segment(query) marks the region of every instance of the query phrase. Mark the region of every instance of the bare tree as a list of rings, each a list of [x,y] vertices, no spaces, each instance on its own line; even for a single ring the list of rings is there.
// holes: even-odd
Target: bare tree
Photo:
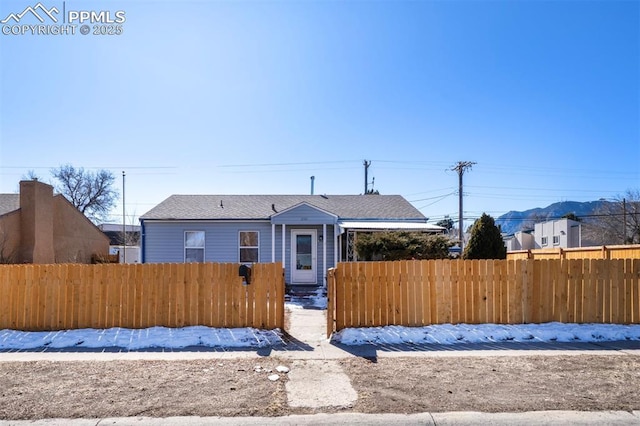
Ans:
[[[56,190],[68,198],[71,203],[81,212],[91,220],[97,222],[106,218],[116,202],[118,196],[118,192],[112,188],[116,177],[109,171],[102,169],[95,172],[85,171],[84,168],[77,168],[68,164],[55,169],[50,172],[58,181],[60,185],[56,185]]]
[[[28,170],[27,174],[22,176],[21,180],[33,180],[37,181],[41,180],[40,178],[35,171],[36,170],[31,169],[29,170]]]
[[[127,216],[129,217],[128,224],[126,224],[127,232],[120,231],[118,234],[121,244],[123,241],[125,245],[130,246],[140,246],[140,232],[134,231],[136,224],[135,217],[137,217],[136,211],[134,211],[133,214]]]
[[[622,196],[618,196],[614,201],[602,203],[602,205],[587,222],[584,227],[584,239],[593,244],[599,245],[612,244],[640,244],[640,190],[636,189],[634,190],[629,190]]]

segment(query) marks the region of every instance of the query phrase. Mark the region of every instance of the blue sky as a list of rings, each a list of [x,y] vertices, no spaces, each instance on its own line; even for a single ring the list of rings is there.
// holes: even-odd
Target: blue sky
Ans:
[[[382,194],[401,194],[434,221],[446,215],[458,217],[457,176],[451,169],[459,160],[477,163],[465,174],[464,209],[468,217],[541,207],[559,201],[587,201],[621,195],[627,190],[640,188],[640,2],[632,1],[186,1],[42,1],[43,6],[61,10],[125,11],[121,35],[0,35],[0,193],[16,192],[19,180],[31,170],[48,181],[50,168],[69,163],[77,167],[110,169],[116,176],[116,188],[122,191],[121,171],[126,171],[126,208],[129,222],[172,194],[309,194],[311,175],[315,176],[315,193],[356,194],[364,192],[364,160],[370,160],[369,176]],[[38,2],[0,2],[0,20]],[[122,221],[122,206],[114,208],[113,220]],[[33,17],[25,16],[20,24],[37,24]]]

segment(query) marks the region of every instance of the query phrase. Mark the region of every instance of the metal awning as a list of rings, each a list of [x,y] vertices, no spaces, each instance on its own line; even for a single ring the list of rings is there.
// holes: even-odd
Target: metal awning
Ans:
[[[422,222],[390,221],[339,221],[338,223],[341,233],[348,229],[351,230],[373,230],[408,231],[439,232],[444,231],[445,228],[435,225]]]

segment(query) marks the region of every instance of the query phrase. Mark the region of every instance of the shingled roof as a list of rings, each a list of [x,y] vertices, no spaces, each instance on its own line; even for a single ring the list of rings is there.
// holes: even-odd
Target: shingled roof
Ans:
[[[267,220],[272,216],[277,213],[300,204],[305,203],[336,215],[341,219],[352,220],[356,219],[367,220],[403,220],[426,221],[426,217],[400,195],[173,195],[140,217],[144,220],[239,220]]]
[[[20,194],[0,194],[0,215],[3,215],[19,209],[20,207]]]

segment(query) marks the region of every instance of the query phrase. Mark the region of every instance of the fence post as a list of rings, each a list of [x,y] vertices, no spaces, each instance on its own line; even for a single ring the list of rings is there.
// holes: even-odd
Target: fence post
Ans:
[[[326,331],[327,335],[327,338],[330,338],[332,333],[335,331],[335,324],[334,320],[335,312],[335,268],[329,268],[327,276],[327,327]]]
[[[530,304],[531,300],[529,296],[530,279],[532,275],[533,265],[534,260],[530,258],[523,262],[522,287],[522,324],[530,323],[530,317],[531,313]]]

